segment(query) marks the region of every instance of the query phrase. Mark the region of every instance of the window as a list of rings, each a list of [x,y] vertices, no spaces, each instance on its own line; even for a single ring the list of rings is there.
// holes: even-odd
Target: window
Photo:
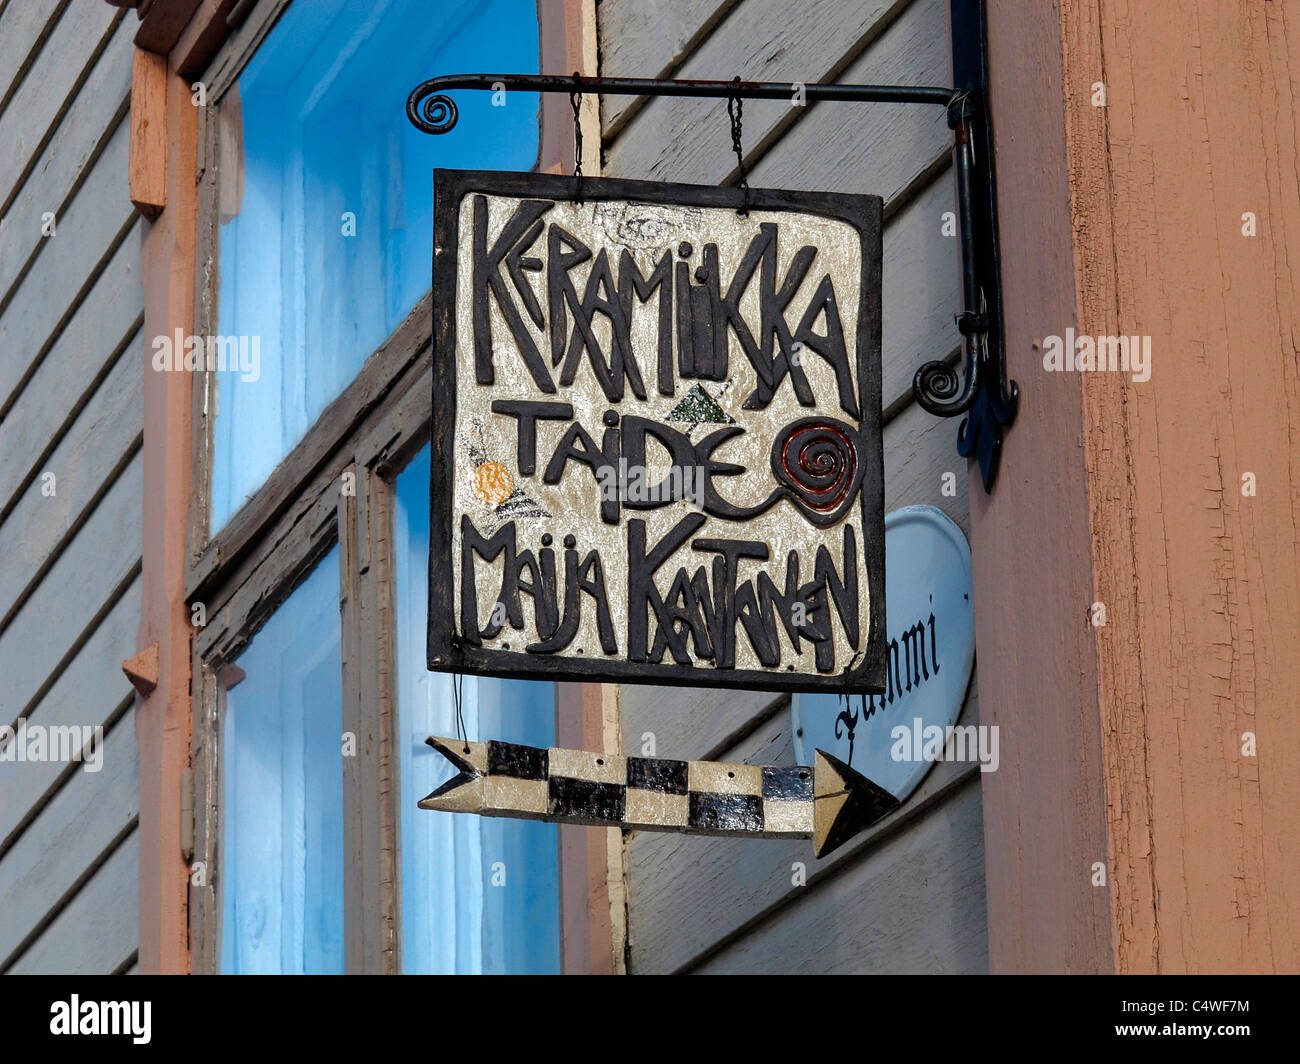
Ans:
[[[240,339],[240,361],[217,372],[210,526],[218,531],[255,491],[429,288],[432,253],[432,168],[531,169],[538,155],[537,96],[523,93],[495,109],[486,93],[464,100],[455,136],[433,138],[413,128],[405,117],[406,94],[434,72],[476,69],[489,41],[492,59],[504,69],[537,70],[538,32],[534,5],[512,0],[428,4],[425,0],[394,0],[376,4],[315,0],[291,5],[225,96],[220,109],[218,336]]]
[[[337,547],[288,599],[222,677],[225,694],[224,747],[225,751],[222,972],[241,974],[327,974],[343,972],[343,812],[341,651],[337,603]]]
[[[398,724],[401,788],[400,808],[403,971],[408,973],[543,974],[559,971],[558,843],[555,824],[534,821],[478,817],[420,810],[416,803],[451,774],[445,759],[423,743],[427,735],[456,735],[451,676],[425,670],[430,459],[428,446],[397,479],[395,555],[398,651]],[[544,682],[466,677],[461,681],[466,731],[474,738],[499,737],[540,748],[555,745],[554,685]],[[449,869],[446,854],[455,855]]]
[[[196,388],[196,484],[187,597],[196,620],[195,861],[212,871],[192,888],[191,933],[197,972],[548,972],[559,970],[557,831],[553,825],[434,814],[415,807],[445,771],[423,741],[429,733],[455,734],[450,678],[424,670],[429,471],[431,198],[434,166],[530,169],[539,155],[539,104],[535,95],[513,94],[500,108],[487,93],[463,99],[456,135],[439,140],[414,131],[405,118],[405,96],[418,81],[438,73],[478,68],[485,53],[505,69],[539,70],[538,6],[530,0],[387,1],[298,0],[259,7],[212,63],[200,143],[199,291],[194,332],[233,354]],[[555,685],[465,677],[464,719],[484,735],[543,746],[555,743]]]

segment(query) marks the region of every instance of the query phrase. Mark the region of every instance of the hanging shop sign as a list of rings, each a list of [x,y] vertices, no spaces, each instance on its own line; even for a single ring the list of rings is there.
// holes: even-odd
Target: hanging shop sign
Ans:
[[[975,643],[970,548],[960,528],[940,510],[930,506],[911,506],[890,513],[885,519],[887,552],[886,592],[888,601],[886,690],[883,695],[843,698],[814,695],[796,695],[791,708],[796,758],[803,765],[813,765],[825,750],[866,775],[901,801],[906,800],[939,758],[974,760],[981,757],[973,729],[953,729],[964,705],[974,661]]]
[[[886,690],[883,480],[880,410],[881,201],[879,197],[706,187],[530,174],[440,170],[435,172],[434,326],[428,664],[433,670],[513,676],[823,691]]]

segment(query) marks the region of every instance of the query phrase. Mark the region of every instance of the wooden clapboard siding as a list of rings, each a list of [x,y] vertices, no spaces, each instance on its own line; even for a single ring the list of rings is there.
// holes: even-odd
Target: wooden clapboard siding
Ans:
[[[696,971],[706,974],[744,973],[758,970],[787,973],[856,973],[864,970],[882,974],[974,974],[988,971],[983,840],[979,783],[976,772],[935,812],[909,830],[893,836],[875,851],[812,891],[801,887],[788,909],[745,936],[731,941]]]
[[[11,294],[0,309],[0,408],[7,413],[73,313],[82,293],[91,289],[115,251],[135,228],[134,210],[126,196],[126,173],[129,138],[129,125],[120,123],[97,166],[57,224],[56,233]],[[51,293],[68,293],[69,300],[49,299]]]
[[[602,74],[632,77],[676,77],[681,64],[694,53],[707,36],[741,0],[644,0],[640,3],[607,3],[598,7],[600,31]],[[611,138],[636,110],[632,98],[612,96],[602,100],[603,129],[606,138]]]
[[[868,104],[814,104],[785,134],[778,147],[755,162],[749,179],[754,186],[806,189],[825,189],[828,175],[836,175],[834,191],[869,192],[883,196],[887,203],[896,199],[937,159],[948,160],[952,142],[942,107]],[[935,33],[936,26],[946,19],[946,0],[915,0],[884,31],[873,45],[835,79],[844,83],[947,84],[949,77],[949,44],[946,33]]]
[[[16,88],[21,74],[41,52],[41,43],[54,28],[62,11],[72,0],[27,0],[21,3],[7,3],[0,19],[0,71],[0,111],[8,102],[10,92]]]
[[[739,0],[642,0],[638,2],[614,2],[598,0],[602,74],[640,77],[669,76],[694,49],[702,38],[737,4]],[[605,107],[603,126],[611,126],[616,113]]]
[[[128,712],[104,738],[101,768],[93,773],[79,766],[49,804],[38,815],[0,865],[0,905],[6,917],[0,925],[0,970],[18,958],[28,939],[33,939],[87,877],[80,841],[85,837],[108,841],[110,846],[131,830],[137,818],[138,769],[133,712]]]
[[[0,573],[0,725],[102,727],[105,735],[101,771],[88,773],[79,762],[0,762],[0,972],[124,972],[136,964],[138,940],[138,764],[132,690],[120,663],[137,652],[141,602],[142,441],[145,350],[139,269],[140,228],[127,192],[128,115],[135,15],[101,2],[26,0],[0,8],[0,244]],[[56,216],[53,236],[41,232],[47,211]],[[54,495],[43,492],[46,472],[54,475]]]
[[[52,211],[60,220],[73,196],[94,169],[94,165],[127,115],[133,51],[129,35],[118,32],[82,87],[5,214],[0,249],[0,300],[6,297],[15,282],[49,241],[42,233],[42,214]]]
[[[0,141],[9,148],[0,159],[0,202],[6,213],[22,182],[34,167],[44,147],[53,137],[69,106],[94,67],[94,63],[108,47],[116,33],[130,34],[125,11],[82,3],[72,10],[66,10],[44,42],[39,55],[27,69],[0,116]]]
[[[22,494],[9,519],[0,525],[0,556],[20,562],[0,569],[0,628],[38,586],[51,565],[71,546],[79,529],[91,518],[98,503],[139,451],[142,439],[142,375],[139,357],[140,335],[137,331],[128,347],[119,357],[101,386],[80,411],[74,423],[42,466],[57,476],[58,493],[52,498],[42,495],[39,486]]]
[[[960,304],[960,274],[955,239],[942,237],[942,214],[954,210],[954,194],[947,170],[887,223],[883,243],[882,393],[886,409],[910,397],[914,373],[926,361],[944,358],[958,347],[961,340],[952,320]]]
[[[140,364],[140,348],[130,346],[143,322],[138,266],[139,246],[139,222],[120,244],[21,393],[21,397],[0,421],[0,453],[13,457],[0,465],[0,522],[17,503],[19,494],[35,479],[54,447],[102,384],[105,376],[122,357]],[[45,442],[43,447],[33,445],[37,440]]]
[[[22,712],[31,722],[45,725],[90,724],[108,727],[131,706],[133,691],[120,674],[120,663],[134,654],[140,607],[140,583],[137,575],[101,619],[67,667],[60,672],[43,696]],[[41,762],[6,763],[0,774],[0,863],[29,821],[56,793],[68,766]]]
[[[7,971],[13,974],[61,973],[74,974],[111,973],[123,970],[136,950],[138,935],[138,911],[135,901],[138,874],[139,834],[133,831],[108,855],[77,893]]]
[[[712,31],[676,73],[683,78],[728,78],[736,74],[748,80],[835,80],[835,74],[848,64],[908,6],[905,0],[864,0],[850,5],[838,0],[807,0],[796,7],[787,0],[744,0]],[[703,183],[717,182],[720,163],[728,174],[733,164],[726,100],[667,97],[642,107],[606,147],[606,174]],[[743,107],[743,148],[751,150],[779,125],[798,118],[802,110],[786,100],[746,100]],[[610,97],[611,108],[616,108],[620,97]]]
[[[11,720],[44,681],[60,668],[64,656],[97,608],[114,596],[115,589],[139,567],[139,555],[129,549],[140,540],[141,458],[137,455],[110,487],[69,546],[47,571],[44,578],[0,633],[0,672],[6,679],[0,694],[0,719]]]
[[[723,840],[638,832],[626,836],[624,852],[628,897],[628,958],[630,971],[982,971],[988,966],[978,770],[967,763],[937,765],[901,810],[828,859],[817,863],[808,843]],[[956,423],[930,417],[911,400],[911,379],[922,361],[952,356],[959,344],[952,317],[959,309],[959,263],[956,239],[943,236],[943,213],[955,209],[944,110],[914,106],[826,104],[796,108],[783,101],[745,102],[743,143],[751,185],[871,193],[885,197],[882,347],[886,510],[919,503],[937,506],[969,533],[965,463],[955,452]],[[675,4],[672,17],[632,0],[601,0],[598,10],[603,73],[783,80],[950,84],[947,4],[942,0],[872,0],[854,5],[811,3],[794,10],[783,0]],[[626,686],[620,696],[622,742],[627,753],[640,752],[651,734],[658,756],[791,764],[794,757],[787,697],[751,692]],[[605,175],[717,183],[737,177],[723,101],[609,98],[603,103]],[[978,721],[973,682],[960,720]],[[808,885],[792,886],[793,863],[805,863]],[[955,474],[956,497],[941,494],[947,472]]]

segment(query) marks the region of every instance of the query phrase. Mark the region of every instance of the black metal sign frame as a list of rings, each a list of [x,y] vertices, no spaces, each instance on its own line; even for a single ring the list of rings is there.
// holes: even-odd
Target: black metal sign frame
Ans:
[[[455,557],[452,496],[456,451],[457,377],[457,290],[458,254],[470,241],[460,230],[460,206],[466,194],[479,193],[523,199],[590,202],[628,200],[640,203],[740,209],[743,195],[741,189],[599,178],[578,178],[528,173],[435,170],[431,503],[428,633],[428,666],[430,670],[520,678],[634,682],[783,691],[884,692],[886,677],[884,574],[884,498],[881,408],[881,281],[883,204],[880,197],[749,189],[748,208],[814,214],[847,223],[857,229],[862,249],[855,347],[860,464],[859,508],[863,541],[857,558],[867,585],[868,620],[851,667],[818,674],[683,665],[626,658],[632,648],[620,640],[620,658],[579,657],[488,648],[481,644],[475,616],[473,637],[465,638],[460,602],[456,601],[454,573],[463,560]],[[629,603],[627,628],[631,628],[634,604]]]

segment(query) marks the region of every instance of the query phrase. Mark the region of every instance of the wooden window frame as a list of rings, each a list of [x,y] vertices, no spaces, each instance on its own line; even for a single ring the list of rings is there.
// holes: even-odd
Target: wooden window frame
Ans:
[[[246,503],[215,534],[209,535],[215,373],[194,374],[191,391],[189,500],[183,520],[186,530],[185,606],[203,605],[206,621],[188,639],[192,705],[193,833],[184,857],[205,875],[190,875],[188,930],[190,971],[215,974],[221,966],[222,675],[263,625],[336,545],[339,549],[343,730],[358,736],[357,755],[344,760],[344,852],[345,970],[351,973],[400,972],[399,830],[395,719],[393,519],[397,475],[429,440],[431,415],[431,295],[428,291]],[[218,111],[221,101],[292,0],[262,0],[215,50],[211,40],[227,5],[204,5],[172,47],[171,69],[186,80],[202,80],[208,99],[198,111],[194,258],[183,266],[194,269],[193,335],[211,335],[217,330]],[[593,0],[565,0],[562,5],[538,3],[541,69],[595,69]],[[569,829],[560,836],[562,937],[601,896],[608,898],[609,863]],[[565,99],[543,96],[537,168],[557,173],[572,156],[572,122]],[[598,919],[581,933],[580,948],[562,946],[564,971],[609,971],[617,968],[610,927]],[[600,735],[602,695],[561,696],[557,690],[557,735],[586,734],[593,716]],[[342,493],[343,475],[355,475],[355,494]],[[596,120],[594,100],[583,122]],[[168,513],[182,521],[173,498]]]

